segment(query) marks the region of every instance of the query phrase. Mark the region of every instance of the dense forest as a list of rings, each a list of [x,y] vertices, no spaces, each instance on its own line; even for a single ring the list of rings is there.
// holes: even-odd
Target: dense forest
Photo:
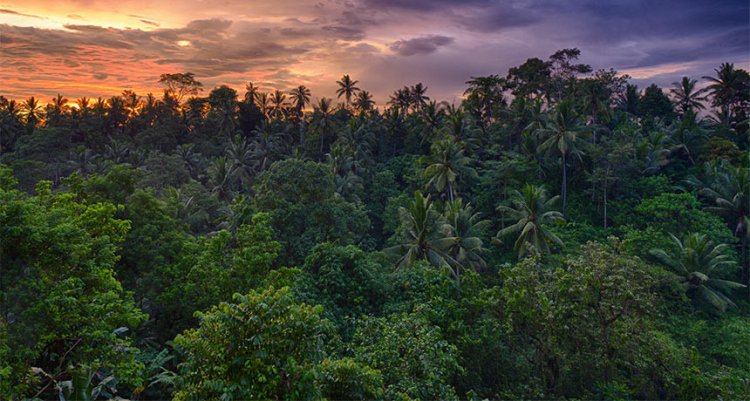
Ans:
[[[750,119],[750,74],[726,62],[709,77],[685,77],[670,88],[637,87],[615,70],[597,70],[580,62],[578,49],[563,49],[545,59],[533,58],[501,75],[470,77],[460,105],[437,101],[422,82],[396,90],[387,104],[377,104],[356,79],[344,74],[335,93],[315,99],[305,85],[286,91],[264,91],[249,82],[243,94],[225,85],[207,91],[192,73],[162,74],[163,94],[140,96],[129,89],[109,99],[0,99],[0,399],[263,400],[695,399],[746,399],[750,393]]]

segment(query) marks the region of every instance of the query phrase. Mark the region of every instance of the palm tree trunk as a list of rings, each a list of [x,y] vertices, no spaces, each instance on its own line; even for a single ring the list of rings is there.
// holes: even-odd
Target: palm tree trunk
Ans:
[[[563,216],[566,216],[566,212],[567,190],[567,180],[566,157],[566,153],[562,153],[562,186],[561,190],[562,202],[562,212]]]
[[[451,202],[452,204],[454,201],[454,192],[451,184],[449,182],[448,184],[449,194]]]
[[[606,172],[605,170],[604,185],[603,192],[604,196],[603,203],[603,226],[606,231],[607,227],[607,188],[608,168]]]

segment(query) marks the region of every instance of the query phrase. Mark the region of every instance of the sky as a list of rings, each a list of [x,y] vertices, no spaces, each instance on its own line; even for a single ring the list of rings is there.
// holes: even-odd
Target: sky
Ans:
[[[613,68],[632,77],[632,81],[642,87],[653,82],[664,87],[686,75],[695,78],[711,74],[723,62],[731,62],[741,68],[750,69],[750,2],[746,0],[501,0],[250,0],[53,0],[0,1],[0,94],[13,99],[37,96],[47,100],[59,92],[68,97],[110,97],[130,88],[140,94],[161,92],[158,80],[161,73],[192,72],[205,86],[204,94],[223,83],[241,91],[248,80],[264,89],[288,89],[302,84],[312,89],[313,99],[335,96],[336,80],[348,73],[382,105],[395,89],[422,81],[428,88],[428,95],[437,100],[458,101],[469,77],[493,74],[505,75],[508,69],[534,56],[544,59],[559,49],[576,47],[582,51],[580,61],[598,68]]]

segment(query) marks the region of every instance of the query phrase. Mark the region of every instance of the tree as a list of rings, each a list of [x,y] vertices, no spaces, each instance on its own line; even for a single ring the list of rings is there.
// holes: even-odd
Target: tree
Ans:
[[[375,103],[372,99],[372,95],[367,90],[363,90],[358,92],[353,104],[355,108],[361,112],[361,113],[366,112],[372,111]]]
[[[361,363],[365,363],[382,372],[385,389],[384,395],[387,400],[408,400],[412,399],[435,400],[457,400],[455,390],[449,385],[449,378],[460,369],[457,360],[457,349],[444,339],[440,328],[433,325],[415,313],[409,314],[403,313],[380,318],[367,318],[359,324],[353,342],[354,358]]]
[[[319,150],[321,157],[324,153],[326,138],[331,135],[331,130],[333,126],[333,121],[334,109],[332,106],[332,100],[325,98],[321,98],[317,105],[314,106],[314,110],[311,125],[318,133],[320,140],[320,148]]]
[[[712,98],[712,105],[726,111],[728,117],[732,118],[738,115],[744,107],[747,107],[750,100],[750,74],[746,71],[742,69],[735,69],[734,64],[730,63],[722,63],[718,69],[715,69],[716,77],[704,76],[703,79],[707,80],[709,84],[706,89]]]
[[[456,281],[460,283],[461,270],[469,268],[479,271],[487,266],[483,256],[486,250],[480,237],[484,229],[490,222],[489,220],[480,220],[481,215],[475,212],[471,204],[463,204],[462,199],[458,199],[448,204],[444,218],[446,222],[443,228],[445,237],[452,239],[446,252],[450,257],[449,261],[455,261],[451,266],[451,271]]]
[[[403,243],[386,249],[387,253],[399,256],[396,266],[399,268],[406,267],[419,260],[427,260],[434,266],[439,267],[446,266],[451,258],[446,252],[454,239],[441,236],[439,215],[435,210],[429,196],[423,196],[421,192],[415,191],[414,200],[408,208],[399,207],[399,219],[401,223],[400,229]]]
[[[336,82],[339,87],[336,92],[339,99],[343,95],[346,102],[346,106],[348,110],[352,97],[361,90],[355,85],[360,81],[352,80],[348,74],[344,74],[340,80]]]
[[[202,89],[202,83],[196,80],[194,74],[190,72],[185,73],[160,74],[159,82],[165,86],[165,94],[179,104],[184,96],[196,96]]]
[[[272,106],[271,111],[271,116],[276,119],[283,119],[286,115],[286,96],[283,92],[279,90],[275,90],[271,97],[271,102]]]
[[[0,190],[0,215],[4,216],[0,236],[0,326],[6,324],[3,341],[14,351],[0,359],[0,371],[11,372],[2,378],[5,383],[0,387],[11,392],[0,394],[4,399],[29,398],[54,398],[56,385],[82,369],[110,368],[119,378],[137,385],[135,353],[127,331],[139,325],[146,317],[136,307],[130,294],[124,291],[115,277],[115,264],[119,257],[119,247],[130,227],[130,222],[114,217],[122,210],[109,202],[86,203],[76,201],[74,194],[67,192],[52,195],[50,181],[38,182],[37,196],[29,197],[7,187],[15,183],[5,180],[8,185]],[[6,168],[0,168],[0,176],[8,173]],[[34,379],[34,372],[41,376]]]
[[[500,107],[505,105],[504,93],[506,80],[496,75],[487,76],[471,77],[471,79],[465,82],[469,87],[464,91],[464,95],[467,96],[466,102],[469,110],[476,110],[480,121],[485,124],[494,121]]]
[[[645,89],[639,100],[638,105],[639,111],[642,116],[652,119],[657,118],[661,119],[664,123],[669,124],[674,117],[674,108],[672,102],[656,84],[652,84]]]
[[[475,178],[478,176],[476,170],[469,166],[471,162],[470,158],[464,155],[464,151],[459,144],[447,139],[444,139],[434,143],[431,148],[433,154],[424,160],[430,164],[426,167],[424,174],[429,180],[426,186],[432,186],[439,192],[446,190],[451,202],[454,201],[457,183],[461,177],[468,178]]]
[[[38,99],[32,96],[23,102],[22,106],[23,114],[25,117],[27,129],[28,132],[32,132],[40,122],[42,117],[41,115],[43,108]]]
[[[701,196],[708,199],[713,204],[705,209],[726,218],[735,235],[740,241],[740,254],[742,259],[743,275],[743,282],[750,284],[750,257],[748,253],[748,246],[750,239],[750,171],[748,156],[745,155],[744,165],[735,167],[725,161],[714,164],[705,164],[704,169],[705,178],[703,181],[695,177],[688,178],[688,182],[694,187],[698,189]]]
[[[587,130],[580,122],[579,117],[568,100],[560,102],[555,110],[552,114],[546,121],[543,127],[536,132],[543,138],[543,142],[539,146],[539,150],[549,152],[555,152],[559,154],[561,158],[562,178],[561,190],[562,200],[562,214],[566,215],[567,197],[567,159],[568,155],[576,155],[580,157],[581,153],[577,147],[578,137]]]
[[[294,109],[298,118],[301,118],[303,113],[302,110],[310,103],[310,99],[311,93],[309,89],[303,85],[301,85],[290,91],[290,95],[292,100]]]
[[[413,106],[414,110],[419,111],[430,101],[430,97],[426,96],[426,92],[428,88],[420,82],[415,85],[411,87],[409,91],[411,98],[411,103]]]
[[[670,233],[675,248],[671,250],[659,249],[650,250],[652,255],[679,275],[681,281],[687,285],[688,294],[694,298],[698,296],[702,298],[717,310],[723,312],[729,306],[736,306],[729,297],[732,291],[747,286],[733,281],[715,278],[717,274],[721,276],[721,271],[732,267],[735,263],[726,253],[729,247],[725,244],[715,245],[705,234],[690,233],[682,241]]]
[[[706,100],[706,98],[703,94],[707,91],[704,89],[696,90],[696,86],[697,80],[691,79],[683,76],[681,81],[672,83],[673,88],[670,91],[674,98],[675,104],[680,108],[682,115],[686,114],[689,110],[698,111],[704,109],[705,107],[702,102]]]
[[[268,169],[257,175],[254,187],[255,196],[253,200],[256,210],[270,213],[273,228],[276,233],[276,238],[284,244],[280,262],[289,265],[299,264],[314,246],[322,242],[338,242],[343,245],[358,244],[365,239],[370,222],[361,203],[347,201],[336,194],[334,177],[327,165],[290,158],[274,162]]]
[[[278,290],[271,287],[262,291],[252,291],[245,295],[235,294],[233,303],[222,303],[199,315],[200,325],[177,336],[175,342],[186,356],[181,368],[183,382],[175,396],[176,400],[199,399],[274,400],[311,400],[324,398],[330,390],[346,388],[344,377],[331,377],[324,380],[325,385],[321,385],[319,377],[324,369],[330,375],[342,371],[330,368],[324,349],[325,341],[330,332],[330,323],[321,318],[322,307],[296,302],[290,289],[286,287]],[[378,381],[377,373],[355,364],[350,367],[356,373],[365,375],[367,386],[373,393],[365,392],[361,398],[378,397],[370,381]],[[362,399],[351,394],[339,394],[344,399]],[[344,382],[339,386],[332,386],[335,381]]]
[[[563,247],[562,241],[554,234],[546,228],[544,225],[564,221],[563,215],[559,212],[552,210],[552,205],[557,201],[558,197],[548,198],[546,192],[543,187],[538,187],[531,184],[526,184],[521,191],[512,191],[510,201],[512,206],[499,205],[497,210],[505,214],[508,221],[516,221],[511,225],[497,232],[496,238],[500,240],[508,235],[518,233],[514,246],[519,258],[531,252],[531,246],[538,252],[545,254],[549,253],[549,244],[552,243]]]

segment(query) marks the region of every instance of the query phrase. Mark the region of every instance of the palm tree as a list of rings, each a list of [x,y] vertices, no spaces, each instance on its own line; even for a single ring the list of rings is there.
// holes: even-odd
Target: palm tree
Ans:
[[[239,177],[242,187],[250,189],[249,181],[253,174],[252,148],[245,138],[243,138],[236,136],[232,141],[229,147],[226,151],[227,160],[231,163],[231,171]]]
[[[130,148],[126,143],[113,139],[109,143],[105,145],[105,159],[110,160],[116,164],[125,163],[127,162],[130,152]]]
[[[320,155],[324,156],[324,148],[325,140],[329,133],[333,124],[333,119],[334,109],[332,106],[332,100],[325,98],[321,98],[317,105],[314,106],[314,109],[312,125],[317,131],[320,138]]]
[[[76,100],[76,106],[77,104],[79,110],[82,115],[86,115],[88,113],[90,105],[90,99],[89,99],[85,97],[80,98]]]
[[[713,204],[705,209],[723,216],[727,219],[735,234],[740,240],[740,253],[742,257],[743,277],[743,282],[750,284],[750,255],[748,255],[748,244],[750,237],[750,226],[748,222],[750,215],[750,169],[749,165],[750,161],[746,159],[743,165],[735,167],[726,161],[716,164],[705,164],[705,182],[691,176],[688,181],[692,186],[699,189],[699,194]]]
[[[558,196],[548,198],[545,188],[530,184],[526,184],[520,192],[516,190],[512,191],[510,201],[512,206],[500,205],[496,209],[506,215],[505,220],[515,221],[515,223],[499,231],[495,237],[498,241],[511,234],[519,233],[513,246],[519,258],[530,252],[532,246],[539,252],[547,255],[550,251],[549,246],[550,242],[563,247],[562,241],[553,233],[548,230],[544,225],[564,221],[563,215],[559,212],[552,210],[553,204],[558,200]]]
[[[257,92],[255,94],[255,104],[258,109],[266,120],[271,118],[271,112],[272,108],[270,99],[267,93]]]
[[[447,261],[451,257],[445,252],[449,245],[453,242],[453,238],[440,238],[439,215],[433,208],[429,195],[425,197],[421,192],[417,191],[409,208],[399,208],[399,215],[403,237],[403,243],[385,250],[388,253],[400,256],[395,267],[407,267],[419,260],[426,260],[436,267],[447,265]]]
[[[286,114],[286,95],[282,92],[276,89],[271,97],[272,109],[271,114],[274,118],[278,119],[282,119]]]
[[[356,80],[352,80],[348,74],[345,74],[337,83],[339,87],[336,92],[338,98],[345,97],[346,105],[347,109],[349,108],[352,96],[361,89],[355,86],[359,82]]]
[[[301,85],[290,91],[290,95],[292,100],[294,109],[298,117],[302,117],[302,111],[306,105],[310,104],[310,99],[311,93],[309,89],[303,85]]]
[[[47,105],[47,109],[46,113],[47,117],[47,123],[49,124],[56,125],[60,123],[63,116],[67,113],[69,106],[67,105],[68,99],[59,94],[57,96],[52,98],[50,103]]]
[[[703,79],[708,80],[709,84],[706,90],[713,96],[712,104],[726,111],[730,118],[734,116],[736,109],[743,100],[747,100],[750,89],[750,76],[746,71],[739,69],[735,69],[733,63],[722,63],[719,69],[715,69],[717,77],[704,76]]]
[[[389,98],[388,104],[390,105],[401,113],[407,114],[412,103],[411,91],[409,87],[405,86],[404,88],[396,90]]]
[[[372,95],[366,90],[361,90],[363,91],[358,92],[353,104],[356,109],[361,112],[367,112],[372,110],[375,103],[372,99]]]
[[[259,172],[265,170],[273,161],[282,157],[286,149],[287,145],[291,142],[289,133],[286,129],[279,130],[277,125],[273,125],[266,121],[263,121],[260,126],[252,131],[254,139],[251,145],[251,157],[255,170]],[[288,124],[283,127],[290,128]]]
[[[244,96],[244,100],[247,102],[255,102],[258,91],[258,87],[255,86],[252,82],[248,82],[245,87],[246,91]]]
[[[672,83],[673,88],[670,91],[674,99],[675,104],[680,108],[683,115],[690,110],[697,111],[705,108],[702,102],[706,100],[706,98],[703,94],[707,91],[704,89],[696,90],[696,86],[697,80],[686,77],[682,77],[681,81]]]
[[[568,100],[564,100],[559,103],[557,108],[546,122],[544,127],[536,132],[543,138],[547,138],[540,144],[538,150],[549,152],[556,152],[561,156],[562,174],[561,194],[562,196],[562,214],[566,215],[567,195],[567,157],[571,154],[576,155],[580,157],[581,152],[576,147],[578,136],[583,133],[586,127],[581,124],[579,117]]]
[[[176,148],[174,153],[182,160],[190,175],[194,179],[198,179],[197,174],[199,166],[200,160],[200,154],[195,152],[194,144],[182,144]]]
[[[418,111],[422,109],[430,100],[430,97],[426,96],[426,92],[428,88],[420,82],[415,85],[411,87],[409,91],[411,99],[410,99],[414,109]]]
[[[710,276],[723,269],[732,267],[735,262],[727,255],[728,245],[724,244],[715,245],[706,235],[698,233],[691,233],[682,241],[670,233],[675,246],[673,250],[653,249],[650,253],[662,263],[672,269],[676,274],[680,275],[681,281],[687,284],[687,291],[691,297],[700,296],[715,308],[722,312],[729,306],[736,306],[729,297],[734,289],[746,287],[742,284],[727,280],[713,278]]]
[[[459,144],[448,139],[444,139],[434,143],[431,148],[432,154],[425,159],[429,164],[424,171],[425,176],[429,178],[427,185],[428,187],[432,186],[439,192],[447,191],[451,202],[454,202],[456,185],[461,177],[476,178],[477,174],[476,170],[470,167],[472,160],[468,157],[464,155],[464,151]]]
[[[231,182],[234,175],[233,162],[224,156],[220,156],[213,160],[208,170],[209,176],[209,181],[212,193],[216,194],[217,198],[223,201],[228,201],[231,197]]]
[[[33,96],[31,96],[22,103],[23,114],[25,117],[27,128],[33,131],[33,130],[39,123],[41,119],[41,115],[43,108],[37,99]]]
[[[450,267],[456,281],[460,282],[461,269],[469,268],[480,270],[487,266],[481,255],[486,252],[480,236],[484,228],[489,224],[489,220],[480,220],[480,214],[475,212],[471,204],[464,205],[460,198],[449,204],[445,216],[446,223],[443,228],[445,237],[452,239],[447,250],[450,260],[456,262]]]

